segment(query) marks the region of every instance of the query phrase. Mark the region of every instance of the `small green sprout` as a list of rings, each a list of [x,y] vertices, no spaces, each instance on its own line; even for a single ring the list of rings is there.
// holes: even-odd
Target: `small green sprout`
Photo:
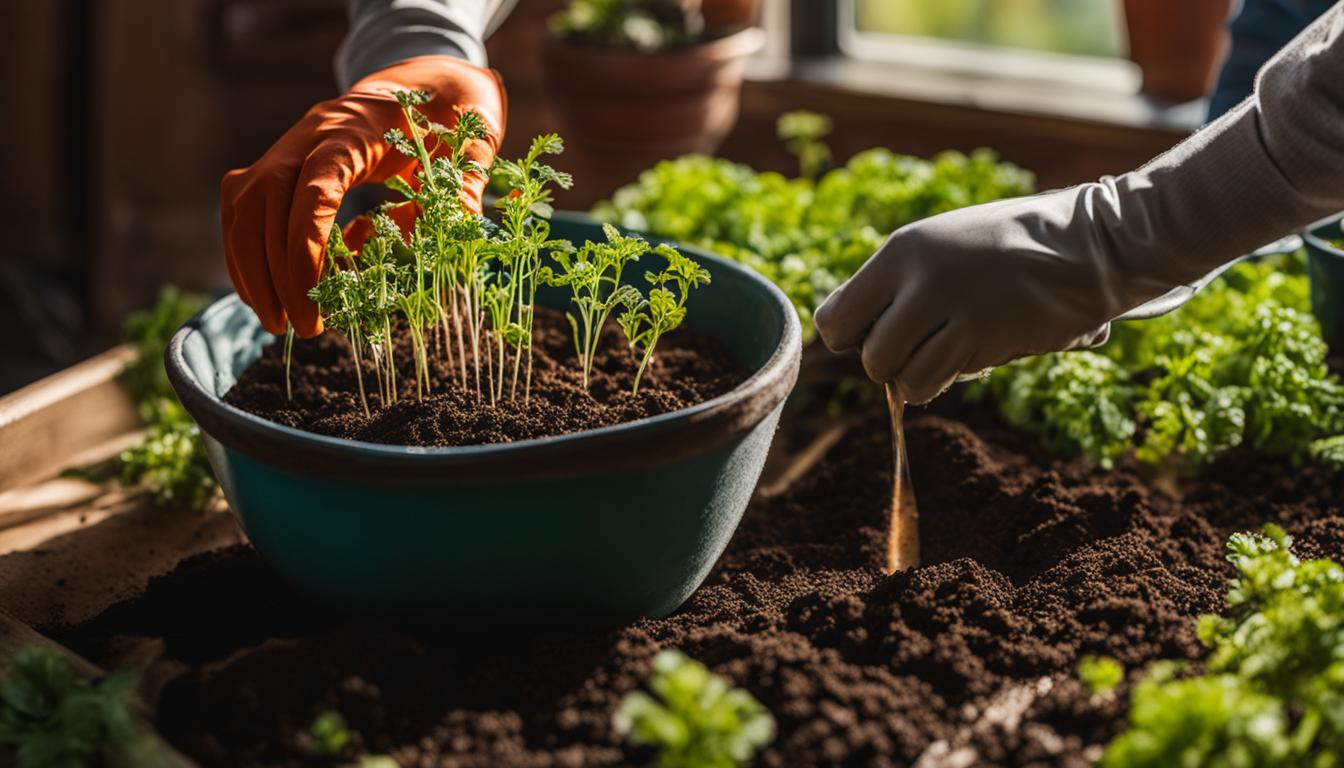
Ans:
[[[632,349],[642,348],[643,353],[633,384],[633,393],[638,394],[641,378],[653,355],[657,342],[663,335],[679,326],[686,316],[686,302],[692,289],[710,283],[710,273],[703,267],[671,246],[660,244],[653,250],[667,261],[667,266],[662,272],[646,272],[646,280],[655,287],[651,289],[647,299],[629,307],[618,319]]]
[[[345,719],[338,710],[326,710],[317,715],[309,728],[308,734],[309,738],[308,747],[309,751],[317,755],[330,756],[339,755],[352,738]]]
[[[1093,696],[1108,692],[1116,688],[1124,679],[1124,667],[1113,658],[1088,655],[1080,659],[1077,668],[1078,677],[1089,689]]]
[[[293,397],[291,370],[292,366],[293,346],[296,333],[292,324],[287,324],[286,332],[284,336],[283,356],[285,375],[286,401],[292,401]]]
[[[775,735],[775,722],[769,712],[745,690],[732,688],[728,681],[676,650],[664,650],[656,656],[648,686],[653,695],[638,690],[625,696],[613,718],[614,729],[634,744],[658,749],[655,768],[733,768],[747,764]]]
[[[823,139],[832,132],[832,121],[828,116],[805,110],[796,110],[781,115],[777,121],[777,136],[784,141],[788,151],[798,158],[800,177],[814,180],[819,179],[830,167],[832,160],[831,152]]]
[[[328,238],[323,276],[309,293],[331,328],[350,342],[362,410],[372,416],[363,373],[366,358],[377,372],[377,391],[383,408],[398,401],[395,329],[404,325],[411,339],[417,399],[433,393],[431,354],[438,354],[461,388],[474,387],[477,400],[496,405],[504,399],[507,379],[509,402],[528,404],[533,373],[533,335],[538,287],[546,283],[571,287],[575,312],[570,315],[584,382],[588,383],[603,325],[619,305],[636,310],[626,322],[645,355],[635,381],[635,392],[659,336],[682,322],[688,290],[709,280],[707,272],[668,248],[661,249],[669,268],[647,278],[655,286],[646,301],[633,286],[621,284],[624,267],[649,250],[647,242],[607,226],[605,243],[588,243],[579,248],[550,236],[553,188],[570,188],[573,179],[542,160],[562,152],[565,144],[555,133],[537,136],[521,160],[496,159],[488,173],[506,190],[497,200],[498,224],[470,211],[462,197],[469,175],[488,172],[470,157],[471,142],[487,137],[485,120],[473,111],[459,114],[452,128],[435,122],[421,109],[431,101],[427,93],[407,91],[395,93],[406,123],[388,129],[383,138],[392,149],[416,161],[410,175],[390,178],[384,184],[403,199],[385,205],[371,218],[372,235],[354,252],[335,227]],[[388,213],[408,204],[418,213],[408,237]],[[285,341],[286,392],[293,394],[289,379],[293,342],[289,334]],[[556,266],[543,266],[544,254],[550,254]]]
[[[566,313],[574,334],[576,352],[580,363],[584,388],[588,386],[593,363],[601,333],[610,314],[618,306],[636,307],[640,301],[637,289],[621,283],[623,271],[628,264],[637,260],[651,248],[646,241],[636,236],[624,236],[611,224],[603,224],[606,243],[588,242],[576,251],[565,249],[552,249],[551,256],[557,266],[542,268],[540,280],[551,285],[570,288],[576,313]]]
[[[117,672],[95,682],[81,678],[63,652],[49,647],[31,646],[19,650],[0,681],[0,762],[20,768],[55,768],[69,766],[105,765],[130,767],[165,765],[159,742],[138,725],[127,705],[139,678],[133,672]]]

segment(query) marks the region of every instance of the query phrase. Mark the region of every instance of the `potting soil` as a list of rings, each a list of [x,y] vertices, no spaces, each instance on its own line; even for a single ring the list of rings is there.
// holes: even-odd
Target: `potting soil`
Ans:
[[[569,323],[561,312],[541,307],[535,317],[531,387],[527,385],[525,357],[514,380],[515,354],[506,344],[504,366],[499,365],[496,345],[480,346],[479,396],[477,373],[469,342],[464,343],[467,375],[464,385],[456,337],[450,338],[451,352],[444,352],[441,337],[428,331],[431,390],[417,398],[410,332],[403,326],[395,332],[398,400],[385,408],[378,394],[377,373],[366,350],[361,374],[372,414],[366,417],[359,400],[355,364],[348,342],[330,330],[311,341],[295,341],[291,366],[292,399],[286,396],[283,344],[271,344],[225,395],[225,402],[281,424],[321,434],[386,444],[422,446],[447,446],[497,443],[569,433],[631,421],[692,406],[731,390],[748,376],[714,341],[683,327],[660,339],[637,394],[631,393],[641,354],[631,349],[615,322],[609,322],[601,337],[588,387],[584,387]],[[502,398],[490,405],[491,365],[503,379]]]
[[[1141,665],[1156,658],[1201,658],[1195,617],[1221,610],[1231,568],[1224,558],[1226,536],[1274,520],[1289,529],[1300,555],[1344,557],[1343,475],[1320,468],[1294,469],[1243,455],[1229,455],[1197,481],[1152,478],[1127,465],[1108,473],[1079,464],[1043,463],[1032,458],[1019,437],[979,415],[912,413],[906,418],[910,463],[920,502],[924,566],[887,577],[882,574],[891,492],[890,435],[881,412],[851,430],[814,469],[781,495],[755,501],[707,583],[674,615],[620,627],[588,628],[520,623],[501,632],[450,616],[421,617],[436,626],[405,626],[315,608],[293,594],[244,546],[189,559],[137,597],[78,627],[48,629],[104,665],[158,652],[149,679],[165,681],[158,704],[157,726],[174,743],[207,766],[330,766],[360,754],[389,754],[402,766],[505,767],[642,765],[649,753],[627,747],[612,729],[611,715],[624,695],[640,687],[659,648],[677,647],[751,692],[774,714],[779,734],[756,764],[773,767],[935,765],[1088,766],[1124,724],[1126,697]],[[1077,660],[1086,653],[1113,656],[1131,672],[1114,695],[1092,696],[1074,676]],[[341,711],[354,735],[338,759],[314,756],[306,730],[318,712]]]

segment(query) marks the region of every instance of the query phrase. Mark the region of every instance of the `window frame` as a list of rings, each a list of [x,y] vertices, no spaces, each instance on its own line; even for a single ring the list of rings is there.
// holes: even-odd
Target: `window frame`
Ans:
[[[860,32],[857,28],[856,0],[828,0],[822,4],[808,0],[794,0],[794,6],[807,5],[811,13],[804,23],[815,29],[825,28],[815,16],[826,5],[833,19],[828,26],[834,35],[833,52],[855,60],[899,65],[906,68],[933,70],[967,76],[1056,84],[1098,92],[1132,95],[1139,91],[1141,79],[1136,67],[1125,57],[1102,57],[979,44],[919,36]]]

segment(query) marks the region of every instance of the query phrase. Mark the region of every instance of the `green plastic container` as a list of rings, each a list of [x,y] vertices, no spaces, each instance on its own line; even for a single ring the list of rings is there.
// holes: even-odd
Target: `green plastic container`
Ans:
[[[1324,338],[1329,342],[1336,342],[1344,332],[1344,250],[1329,242],[1344,239],[1344,231],[1341,227],[1341,214],[1315,224],[1303,233],[1303,240],[1307,249],[1313,313],[1320,322]]]
[[[698,587],[731,538],[758,480],[784,401],[796,381],[801,351],[799,322],[781,290],[748,269],[701,250],[681,248],[711,270],[712,283],[691,296],[687,324],[719,341],[752,376],[729,394],[678,412],[575,434],[496,445],[442,448],[395,447],[319,436],[270,422],[225,404],[219,399],[272,338],[235,294],[214,303],[175,334],[165,355],[168,374],[184,405],[201,427],[211,462],[228,502],[260,554],[296,587],[334,606],[366,612],[412,615],[432,620],[467,615],[523,623],[561,618],[625,620],[671,613]],[[603,238],[599,225],[584,216],[556,214],[552,236],[578,241]],[[565,297],[553,291],[540,296],[542,303],[563,308]]]

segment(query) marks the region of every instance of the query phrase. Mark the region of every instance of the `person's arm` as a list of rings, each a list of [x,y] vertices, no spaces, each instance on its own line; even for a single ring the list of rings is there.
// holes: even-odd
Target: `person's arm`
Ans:
[[[894,233],[880,251],[816,311],[815,323],[826,345],[837,350],[861,346],[864,366],[874,380],[897,382],[912,402],[928,401],[962,372],[972,372],[1019,357],[1082,345],[1104,337],[1108,320],[1267,242],[1344,208],[1344,5],[1337,4],[1282,51],[1262,70],[1254,96],[1141,169],[1065,190],[959,210],[911,224]]]
[[[350,29],[336,55],[335,66],[337,79],[343,91],[369,74],[410,58],[429,55],[444,55],[466,60],[478,66],[487,65],[483,40],[488,17],[497,0],[349,0]]]

